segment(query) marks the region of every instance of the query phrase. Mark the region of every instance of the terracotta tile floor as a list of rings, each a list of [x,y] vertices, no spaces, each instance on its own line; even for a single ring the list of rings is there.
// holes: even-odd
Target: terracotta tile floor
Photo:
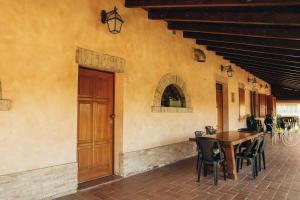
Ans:
[[[214,186],[211,174],[201,179],[200,183],[196,183],[195,163],[195,159],[189,159],[155,170],[128,178],[106,185],[98,186],[98,187],[61,198],[59,200],[68,200],[72,199],[77,200],[145,200],[167,200],[174,199],[187,200],[198,199],[205,200],[212,199],[216,200],[220,199],[224,200],[261,199],[266,200],[270,199],[279,200],[287,199],[292,200],[300,200],[300,143],[295,147],[290,147],[284,146],[278,142],[276,146],[267,145],[266,149],[267,169],[262,171],[256,179],[252,181],[250,167],[244,166],[243,170],[239,172],[238,181],[229,180],[225,181],[220,176],[218,186]]]

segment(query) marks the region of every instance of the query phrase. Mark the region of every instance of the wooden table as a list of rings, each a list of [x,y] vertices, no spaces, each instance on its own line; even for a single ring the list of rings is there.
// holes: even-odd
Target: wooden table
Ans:
[[[265,134],[262,132],[259,133],[247,132],[230,131],[228,132],[220,132],[215,135],[206,135],[202,137],[216,139],[220,141],[225,151],[226,157],[227,158],[228,172],[229,178],[236,180],[237,178],[236,166],[235,155],[235,149],[234,147],[239,144],[246,141],[251,140]],[[192,141],[196,141],[195,138],[191,138],[188,140]]]

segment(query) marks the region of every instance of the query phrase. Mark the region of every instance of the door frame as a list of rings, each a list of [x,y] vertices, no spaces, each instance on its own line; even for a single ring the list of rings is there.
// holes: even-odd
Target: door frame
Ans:
[[[216,97],[216,88],[215,88],[217,83],[220,84],[222,84],[223,100],[223,131],[229,131],[229,95],[228,82],[228,78],[226,77],[224,77],[216,73],[215,76],[214,87],[215,95]]]
[[[216,82],[216,88],[215,86],[216,94],[216,98],[217,96],[218,91],[221,91],[222,101],[222,125],[221,129],[223,133],[224,129],[224,97],[223,84],[218,82]],[[217,85],[220,85],[221,86],[221,90],[218,90]],[[217,98],[216,99],[216,106],[218,105]],[[218,118],[218,110],[217,112],[217,120]],[[217,129],[218,124],[218,120],[216,126]],[[217,131],[220,132],[220,130]]]
[[[78,138],[79,126],[79,122],[78,101],[78,97],[79,93],[78,89],[79,85],[79,69],[85,69],[93,71],[111,74],[113,75],[113,98],[112,102],[113,108],[113,113],[114,117],[113,118],[112,137],[112,175],[115,175],[115,104],[116,106],[115,99],[115,93],[116,87],[115,89],[116,82],[115,84],[116,75],[114,72],[110,72],[99,70],[92,68],[87,67],[79,65],[78,64],[77,83],[77,123],[76,142],[76,161],[78,164],[78,155],[77,151],[78,145]],[[78,174],[77,176],[78,184],[84,182],[106,177],[107,176],[99,177],[89,180],[80,182],[79,179]],[[77,171],[79,170],[78,168]]]

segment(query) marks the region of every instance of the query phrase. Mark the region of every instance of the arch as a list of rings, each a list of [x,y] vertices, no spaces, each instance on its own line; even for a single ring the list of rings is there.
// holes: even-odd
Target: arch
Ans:
[[[191,102],[190,100],[190,96],[188,92],[186,86],[186,84],[178,75],[170,73],[165,75],[160,79],[158,86],[157,84],[157,86],[155,91],[152,109],[153,112],[192,112]],[[183,94],[182,94],[185,98],[185,107],[162,107],[161,104],[162,96],[165,90],[169,85],[176,85]]]

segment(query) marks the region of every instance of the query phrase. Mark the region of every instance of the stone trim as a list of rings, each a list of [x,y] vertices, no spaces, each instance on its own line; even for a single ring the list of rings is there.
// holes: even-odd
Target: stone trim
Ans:
[[[122,160],[122,176],[126,177],[154,169],[155,168],[159,167],[179,161],[196,155],[197,153],[196,146],[195,142],[185,141],[184,142],[176,143],[158,147],[130,152],[123,153],[121,156]]]
[[[118,57],[105,54],[101,54],[97,52],[90,50],[81,48],[77,48],[76,51],[76,63],[77,63],[81,66],[90,68],[109,72],[120,73],[124,72],[125,64],[126,63],[125,59]]]
[[[5,175],[0,175],[0,199],[12,199],[16,200],[31,199],[51,199],[70,194],[77,192],[77,163],[69,163],[67,164],[59,165],[50,167],[42,168],[28,171]]]
[[[175,74],[170,73],[165,75],[160,79],[158,86],[157,86],[155,91],[152,109],[152,112],[166,112],[183,113],[192,112],[193,108],[191,107],[191,103],[190,96],[186,88],[186,84],[179,76]],[[185,97],[186,105],[186,107],[162,107],[161,105],[161,101],[164,90],[168,86],[172,84],[177,85],[182,91]]]
[[[193,108],[189,107],[165,107],[157,106],[159,107],[153,106],[152,107],[152,112],[158,112],[173,113],[191,113],[193,112]]]

